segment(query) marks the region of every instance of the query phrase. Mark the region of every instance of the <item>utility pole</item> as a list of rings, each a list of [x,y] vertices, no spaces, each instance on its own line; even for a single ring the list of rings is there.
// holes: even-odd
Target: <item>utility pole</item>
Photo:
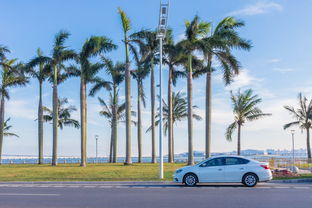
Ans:
[[[292,138],[292,158],[293,166],[295,166],[295,155],[294,142],[294,138],[295,130],[291,130]]]
[[[96,146],[96,162],[98,162],[98,137],[100,136],[96,135],[95,134]]]
[[[163,41],[165,37],[167,28],[169,1],[168,3],[164,3],[160,2],[159,26],[158,24],[157,39],[159,40],[160,56],[159,86],[159,113],[160,117],[159,118],[160,120],[159,127],[159,175],[160,179],[163,179],[163,138],[162,121],[163,117],[162,108],[162,66],[163,50],[162,52],[163,46]]]

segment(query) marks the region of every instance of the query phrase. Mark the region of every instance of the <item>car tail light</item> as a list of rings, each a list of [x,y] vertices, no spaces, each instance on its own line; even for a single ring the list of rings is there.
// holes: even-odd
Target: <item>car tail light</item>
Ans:
[[[263,167],[265,169],[270,169],[269,165],[261,165],[261,167]]]

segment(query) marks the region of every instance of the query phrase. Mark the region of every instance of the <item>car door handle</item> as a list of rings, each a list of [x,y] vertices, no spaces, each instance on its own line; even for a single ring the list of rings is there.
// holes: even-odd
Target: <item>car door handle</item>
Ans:
[[[244,170],[244,168],[240,168],[240,170]]]
[[[219,168],[218,171],[222,171],[224,169]]]

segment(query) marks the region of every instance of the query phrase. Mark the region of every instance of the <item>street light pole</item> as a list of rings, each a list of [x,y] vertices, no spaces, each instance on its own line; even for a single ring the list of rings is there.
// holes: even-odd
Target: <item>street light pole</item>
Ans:
[[[98,162],[98,135],[95,135],[96,145],[96,162]]]
[[[295,163],[295,153],[294,150],[295,152],[294,147],[294,138],[295,130],[291,130],[292,138],[292,155],[293,167]]]
[[[163,142],[162,131],[163,133],[162,126],[163,113],[162,110],[162,50],[163,38],[159,38],[160,50],[160,63],[159,80],[160,85],[159,88],[159,95],[160,93],[159,100],[159,117],[160,121],[159,126],[159,146],[160,164],[160,170],[159,176],[160,174],[160,179],[163,179]]]
[[[160,56],[159,86],[159,116],[160,114],[159,120],[160,118],[159,127],[159,175],[160,179],[164,179],[163,172],[163,138],[162,121],[163,117],[162,108],[162,66],[163,50],[162,52],[163,46],[163,41],[165,37],[167,28],[168,14],[169,2],[165,4],[164,3],[160,3],[160,12],[158,29],[157,34],[157,39],[159,40]]]

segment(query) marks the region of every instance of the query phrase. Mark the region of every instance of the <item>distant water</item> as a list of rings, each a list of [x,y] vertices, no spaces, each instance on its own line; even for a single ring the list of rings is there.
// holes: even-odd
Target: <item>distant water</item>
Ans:
[[[39,159],[35,158],[12,158],[10,159],[2,159],[2,164],[37,164]],[[60,164],[71,164],[80,163],[80,158],[76,157],[78,158],[58,158],[57,162]],[[88,164],[89,163],[108,163],[108,158],[106,157],[102,157],[94,158],[96,157],[91,157],[87,159]],[[175,158],[175,162],[182,163],[187,161],[187,157],[177,157],[179,158]],[[52,159],[50,158],[44,158],[42,163],[48,164],[52,163]],[[151,157],[143,157],[142,159],[144,163],[150,163],[151,161]],[[118,163],[122,163],[125,162],[125,157],[119,157],[117,160]],[[195,162],[198,162],[203,160],[205,158],[201,157],[194,157]],[[131,161],[135,163],[139,161],[137,157],[133,157]],[[167,162],[168,158],[164,157],[164,162]],[[157,160],[159,162],[158,157]]]

